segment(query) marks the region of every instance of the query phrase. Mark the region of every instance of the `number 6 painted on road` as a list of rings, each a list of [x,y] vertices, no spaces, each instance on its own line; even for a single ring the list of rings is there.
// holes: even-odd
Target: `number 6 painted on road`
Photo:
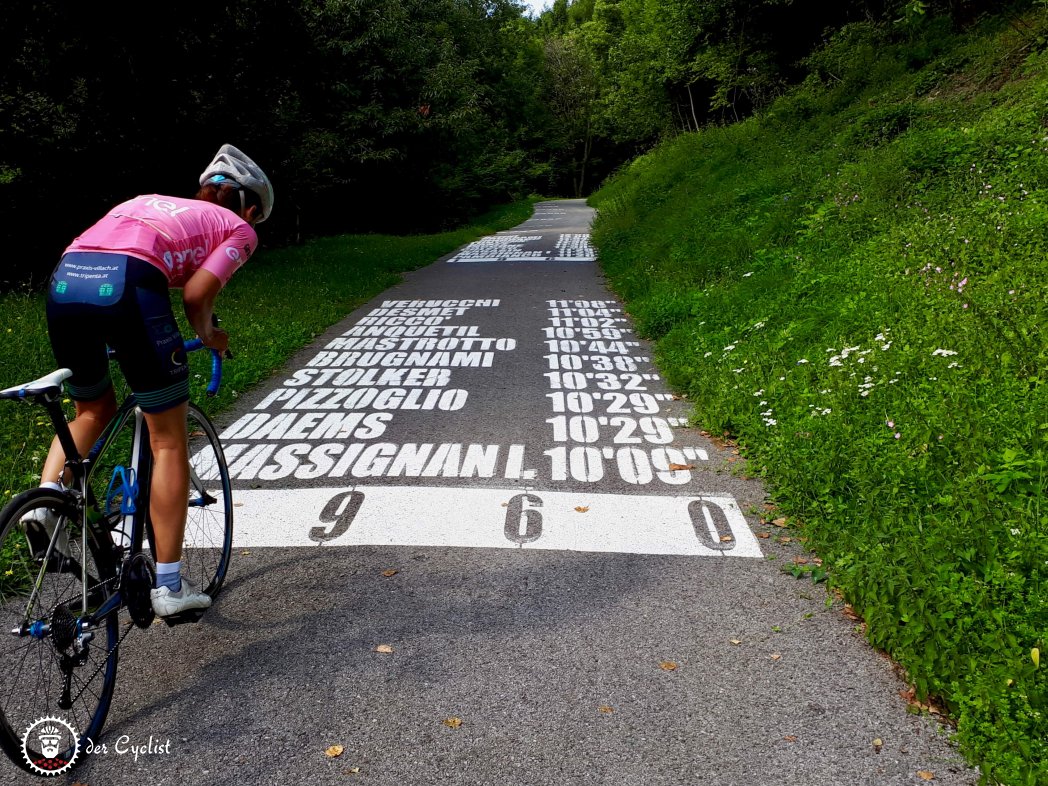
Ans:
[[[542,502],[540,498],[531,494],[518,494],[511,498],[507,507],[504,532],[507,539],[519,544],[531,543],[541,537],[542,531],[542,514],[533,508],[542,508]],[[531,505],[532,508],[524,508],[525,504]]]

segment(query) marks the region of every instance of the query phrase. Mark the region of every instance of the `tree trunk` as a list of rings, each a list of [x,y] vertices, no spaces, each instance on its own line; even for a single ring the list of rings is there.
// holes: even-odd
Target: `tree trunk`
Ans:
[[[691,82],[687,86],[687,88],[692,118],[695,124],[695,129],[698,130],[699,124],[696,116],[694,102],[691,87]]]

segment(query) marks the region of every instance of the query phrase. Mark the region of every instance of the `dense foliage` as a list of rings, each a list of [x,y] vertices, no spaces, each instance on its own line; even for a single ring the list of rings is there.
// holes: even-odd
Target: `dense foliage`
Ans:
[[[276,209],[260,235],[271,247],[304,237],[351,231],[430,231],[455,225],[491,205],[559,186],[551,178],[555,153],[544,140],[551,121],[544,103],[544,59],[533,24],[511,0],[260,0],[246,4],[219,0],[160,5],[146,13],[125,4],[64,3],[57,0],[17,0],[6,4],[0,34],[0,237],[6,252],[0,280],[21,284],[28,273],[48,272],[67,242],[111,205],[137,193],[193,194],[199,173],[224,141],[240,146],[266,169],[275,183]]]
[[[1048,643],[1048,288],[1044,277],[1048,224],[1048,15],[1044,7],[1028,14],[993,18],[962,36],[944,19],[907,33],[860,22],[846,27],[807,60],[811,72],[804,83],[744,122],[681,136],[629,164],[591,199],[599,211],[594,237],[604,266],[642,333],[656,341],[658,360],[668,379],[694,403],[697,423],[735,437],[787,516],[824,563],[784,566],[796,576],[827,576],[864,619],[868,637],[902,664],[922,701],[933,696],[958,724],[958,740],[989,782],[1031,786],[1048,783],[1048,673],[1039,660]]]
[[[959,23],[982,5],[971,0],[944,0],[942,9],[918,0],[559,0],[536,20],[515,0],[279,0],[188,2],[152,8],[148,15],[128,3],[68,3],[57,0],[14,0],[5,4],[0,41],[0,239],[6,251],[0,289],[43,277],[71,238],[115,203],[140,192],[192,194],[198,174],[220,144],[231,141],[260,162],[276,183],[277,208],[261,237],[271,247],[313,236],[351,231],[429,231],[452,226],[489,207],[531,193],[584,196],[619,165],[668,135],[710,123],[738,120],[763,106],[806,72],[801,59],[833,29],[856,19],[902,24],[943,10]]]

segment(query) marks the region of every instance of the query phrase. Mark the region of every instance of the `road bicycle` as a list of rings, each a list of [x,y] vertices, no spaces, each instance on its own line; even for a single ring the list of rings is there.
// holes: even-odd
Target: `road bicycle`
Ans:
[[[101,436],[84,457],[76,450],[63,409],[63,384],[72,372],[62,368],[34,381],[0,391],[0,397],[43,406],[65,452],[72,481],[63,491],[35,488],[15,496],[0,512],[0,748],[23,769],[40,774],[29,761],[75,761],[86,740],[97,741],[112,702],[121,643],[132,630],[149,628],[154,619],[150,596],[155,577],[153,538],[148,511],[152,464],[146,423],[133,394],[128,394]],[[215,599],[226,576],[232,544],[233,509],[230,479],[218,435],[210,419],[190,401],[187,424],[191,475],[182,561],[183,574]],[[27,731],[39,719],[58,716],[71,725],[80,738],[54,756],[46,757]],[[44,507],[58,515],[53,533],[21,524],[29,512]],[[222,355],[213,349],[208,395],[214,396],[221,382]],[[202,609],[163,619],[171,626],[200,620]],[[204,348],[198,338],[185,343],[187,352]]]

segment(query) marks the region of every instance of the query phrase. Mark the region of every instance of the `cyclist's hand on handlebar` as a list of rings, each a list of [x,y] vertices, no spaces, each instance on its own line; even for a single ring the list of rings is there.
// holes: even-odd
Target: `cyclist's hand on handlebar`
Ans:
[[[228,354],[228,349],[229,337],[227,332],[219,328],[215,328],[212,332],[212,335],[208,338],[201,337],[203,344],[207,347],[218,351],[224,354]]]

